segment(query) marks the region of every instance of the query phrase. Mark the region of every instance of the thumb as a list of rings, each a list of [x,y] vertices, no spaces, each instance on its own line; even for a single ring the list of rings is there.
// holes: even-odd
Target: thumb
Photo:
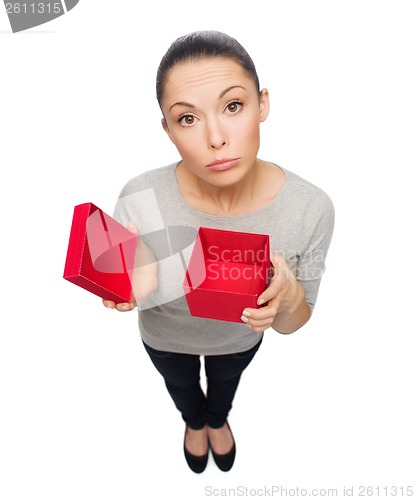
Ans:
[[[139,230],[137,226],[134,222],[130,221],[127,224],[127,229],[131,232],[137,236],[139,235]]]
[[[275,297],[280,287],[276,282],[277,278],[280,268],[280,256],[275,253],[271,253],[270,258],[270,264],[271,278],[266,289],[264,291],[258,298],[257,303],[258,305],[262,305],[270,300]]]

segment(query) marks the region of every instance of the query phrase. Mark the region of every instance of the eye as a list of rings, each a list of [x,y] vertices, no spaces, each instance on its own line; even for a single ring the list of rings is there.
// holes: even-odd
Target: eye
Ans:
[[[184,115],[179,118],[178,121],[180,125],[185,126],[191,126],[195,124],[197,120],[197,118],[193,115],[187,114],[189,115]]]
[[[228,103],[226,107],[226,110],[233,114],[236,113],[242,109],[243,103],[240,101],[233,101],[229,103]]]

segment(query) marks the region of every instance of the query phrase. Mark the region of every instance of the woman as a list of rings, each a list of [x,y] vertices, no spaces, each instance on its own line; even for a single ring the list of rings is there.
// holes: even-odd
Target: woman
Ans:
[[[129,310],[140,304],[139,325],[144,345],[155,366],[164,378],[167,389],[185,421],[184,454],[190,469],[201,473],[207,465],[209,448],[217,465],[223,471],[231,470],[237,447],[227,419],[241,375],[253,358],[261,343],[264,330],[271,328],[285,335],[298,330],[309,320],[315,303],[334,224],[334,210],[330,199],[322,190],[286,169],[257,157],[260,143],[260,124],[269,116],[269,90],[260,88],[254,63],[243,47],[233,38],[217,31],[202,31],[183,36],[173,43],[161,61],[157,76],[157,97],[163,115],[162,126],[179,153],[180,160],[171,165],[148,171],[129,181],[120,194],[113,216],[140,232],[137,268],[134,277],[131,303],[119,304],[104,300],[106,307]],[[182,288],[184,270],[199,226],[266,234],[270,235],[273,275],[268,287],[258,298],[258,308],[245,308],[238,323],[191,317]],[[207,381],[207,395],[200,388],[200,356],[204,358]]]

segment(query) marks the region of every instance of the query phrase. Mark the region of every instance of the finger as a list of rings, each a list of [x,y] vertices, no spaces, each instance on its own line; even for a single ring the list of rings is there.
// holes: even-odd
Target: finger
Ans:
[[[283,284],[279,277],[274,276],[271,281],[269,285],[263,293],[258,297],[257,302],[257,306],[262,306],[267,303],[271,300],[278,296],[282,288]]]
[[[136,305],[130,302],[126,302],[128,303],[120,303],[116,305],[116,309],[121,312],[131,311],[135,306]]]
[[[247,319],[248,319],[250,324],[254,324],[256,322],[266,321],[270,318],[274,318],[278,311],[280,303],[279,299],[276,297],[269,301],[268,305],[262,307],[257,309],[253,308],[245,308],[242,313],[242,316]]]
[[[269,284],[265,291],[258,297],[257,304],[260,306],[268,302],[280,294],[283,287],[287,284],[291,271],[285,264],[284,258],[276,254],[271,255],[271,260],[273,271],[273,275]]]
[[[272,323],[273,317],[270,316],[266,318],[264,318],[260,320],[256,320],[251,318],[248,318],[242,314],[241,319],[246,325],[253,327],[262,327],[266,325],[270,325]]]
[[[273,320],[273,318],[269,318],[265,320],[261,321],[252,321],[247,319],[242,316],[241,318],[245,325],[255,332],[259,332],[263,331],[272,326]]]

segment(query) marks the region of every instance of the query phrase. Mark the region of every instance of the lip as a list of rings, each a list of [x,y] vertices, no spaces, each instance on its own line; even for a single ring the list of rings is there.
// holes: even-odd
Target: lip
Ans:
[[[232,159],[223,159],[217,160],[207,165],[208,170],[219,171],[223,171],[228,170],[236,166],[238,163],[240,159],[239,158],[236,158]]]

